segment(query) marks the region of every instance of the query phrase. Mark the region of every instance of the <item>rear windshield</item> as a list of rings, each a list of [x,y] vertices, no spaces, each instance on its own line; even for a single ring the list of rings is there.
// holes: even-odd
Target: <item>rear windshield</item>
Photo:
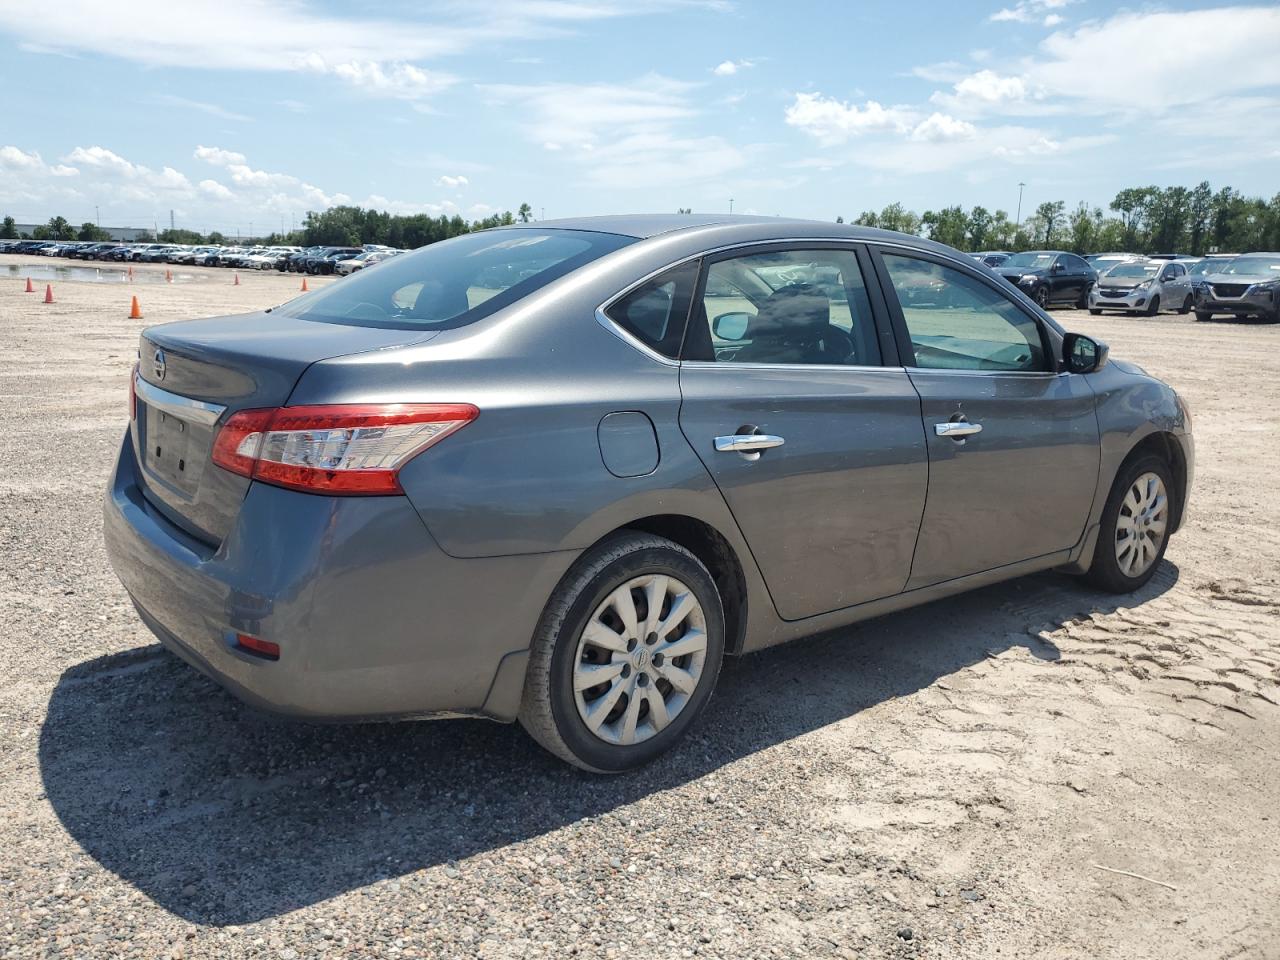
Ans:
[[[1047,268],[1054,258],[1055,254],[1037,252],[1018,253],[1003,262],[1002,267],[1040,269]]]
[[[284,305],[279,312],[309,320],[354,325],[414,329],[444,329],[466,325],[493,313],[583,265],[635,241],[630,237],[585,231],[522,228],[483,231],[432,244],[417,251],[394,257]]]

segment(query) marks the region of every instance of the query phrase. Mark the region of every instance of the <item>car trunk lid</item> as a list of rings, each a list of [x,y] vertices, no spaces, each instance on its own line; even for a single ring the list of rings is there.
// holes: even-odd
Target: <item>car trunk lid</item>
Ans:
[[[238,410],[283,406],[306,368],[321,360],[421,342],[433,338],[434,332],[345,325],[304,320],[272,311],[244,315],[183,322],[148,328],[141,337],[132,436],[144,496],[165,517],[192,536],[216,548],[230,529],[251,481],[214,465],[210,457],[217,428]]]

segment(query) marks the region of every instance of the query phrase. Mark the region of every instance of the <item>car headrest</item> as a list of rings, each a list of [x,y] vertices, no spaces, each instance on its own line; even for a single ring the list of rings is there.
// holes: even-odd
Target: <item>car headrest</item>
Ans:
[[[433,321],[449,320],[471,309],[465,288],[454,284],[447,285],[438,280],[426,280],[415,300],[411,314],[414,318]]]
[[[752,340],[769,339],[793,342],[806,342],[822,338],[830,328],[830,301],[828,296],[816,286],[806,283],[795,283],[778,288],[761,305],[757,315],[751,319],[747,334]]]

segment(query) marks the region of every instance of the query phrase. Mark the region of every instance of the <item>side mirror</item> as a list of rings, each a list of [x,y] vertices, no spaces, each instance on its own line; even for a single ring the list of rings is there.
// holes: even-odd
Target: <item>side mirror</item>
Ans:
[[[746,334],[750,320],[750,315],[744,312],[731,312],[717,316],[712,323],[712,331],[716,338],[726,341],[737,341],[743,339]]]
[[[1064,264],[1060,263],[1054,263],[1049,271],[1053,274],[1060,274],[1064,272],[1066,268]]]
[[[1171,281],[1176,279],[1176,275],[1172,272],[1167,272],[1169,273],[1162,274],[1160,278],[1161,282],[1166,282]]]
[[[1105,364],[1109,353],[1109,348],[1105,343],[1082,334],[1068,333],[1064,335],[1063,348],[1063,360],[1067,370],[1073,373],[1089,373],[1097,371]]]

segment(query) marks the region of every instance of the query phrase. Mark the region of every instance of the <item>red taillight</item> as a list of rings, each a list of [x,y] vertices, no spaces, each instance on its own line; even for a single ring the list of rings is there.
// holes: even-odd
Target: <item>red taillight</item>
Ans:
[[[139,366],[136,361],[130,374],[129,387],[129,413],[131,422],[136,420],[136,408],[137,404],[136,387]]]
[[[278,644],[248,635],[237,633],[236,638],[237,646],[260,656],[275,660],[279,660],[280,648]]]
[[[317,493],[365,495],[401,494],[398,474],[404,463],[477,417],[479,410],[471,404],[363,404],[359,405],[316,405],[246,410],[233,414],[217,433],[212,450],[212,461],[231,472],[288,488]]]

